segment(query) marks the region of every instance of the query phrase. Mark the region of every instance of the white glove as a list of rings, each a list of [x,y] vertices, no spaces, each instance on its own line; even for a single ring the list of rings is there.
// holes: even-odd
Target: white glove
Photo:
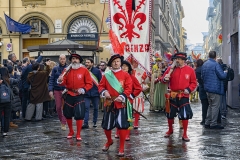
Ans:
[[[164,78],[164,81],[169,81],[170,77],[169,73],[168,75],[167,73]]]
[[[83,88],[79,88],[78,91],[79,94],[85,94],[85,90]]]
[[[189,94],[189,91],[186,89],[184,89],[184,94]]]

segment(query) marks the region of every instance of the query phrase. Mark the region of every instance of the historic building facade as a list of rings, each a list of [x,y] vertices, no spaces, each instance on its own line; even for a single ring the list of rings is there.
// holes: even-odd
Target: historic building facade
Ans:
[[[221,6],[222,14],[222,39],[223,37],[222,46],[222,53],[223,62],[229,65],[230,65],[230,67],[234,69],[235,76],[234,80],[229,82],[228,85],[227,99],[228,105],[234,108],[240,108],[239,93],[239,84],[240,75],[239,77],[240,71],[240,58],[239,49],[240,43],[239,39],[240,31],[239,27],[240,19],[239,20],[240,11],[239,13],[240,7],[240,0],[229,0],[227,1],[222,1],[222,8]]]
[[[222,21],[221,4],[221,0],[209,0],[209,6],[207,12],[207,16],[206,18],[209,22],[208,33],[208,47],[207,52],[212,51],[210,50],[215,50],[220,58],[222,55],[222,38],[221,40],[222,34]]]
[[[7,58],[7,56],[10,52],[14,52],[17,56],[20,59],[26,56],[32,56],[27,49],[29,46],[44,45],[61,40],[69,38],[72,34],[76,37],[72,40],[81,44],[88,45],[104,46],[109,44],[108,32],[109,30],[106,23],[107,17],[109,16],[108,11],[108,5],[107,0],[58,0],[30,0],[14,1],[8,0],[10,1],[0,1],[0,7],[2,12],[0,15],[0,41],[3,44],[0,49],[1,60]],[[3,12],[17,22],[33,26],[32,32],[27,34],[21,33],[9,33],[6,28],[5,20]],[[103,52],[98,51],[82,53],[88,56],[96,55],[96,62],[102,61],[107,61],[110,56],[109,51],[102,50]],[[46,56],[58,57],[59,53],[55,53],[54,56],[50,54]],[[101,38],[98,45],[98,35]],[[10,43],[12,48],[8,48]]]
[[[174,45],[176,45],[179,50],[184,51],[185,49],[185,40],[186,35],[185,31],[182,27],[182,20],[184,17],[184,12],[183,8],[181,4],[181,0],[155,0],[154,3],[154,17],[156,25],[155,36],[155,45],[154,50],[159,51],[163,54],[163,53],[168,51],[173,52],[174,50]]]

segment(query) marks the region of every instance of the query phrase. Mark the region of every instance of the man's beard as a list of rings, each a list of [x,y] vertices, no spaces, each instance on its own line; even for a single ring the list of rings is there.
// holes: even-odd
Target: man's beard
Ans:
[[[77,69],[81,67],[81,64],[79,63],[73,62],[72,65],[72,69]]]
[[[176,62],[176,67],[180,67],[180,63],[178,62]]]

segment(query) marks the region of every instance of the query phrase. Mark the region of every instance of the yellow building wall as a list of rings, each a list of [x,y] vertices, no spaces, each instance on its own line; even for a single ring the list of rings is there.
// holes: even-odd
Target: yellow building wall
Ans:
[[[84,4],[83,6],[79,5],[80,6],[71,5],[71,0],[46,0],[46,5],[40,5],[37,7],[33,8],[22,6],[22,1],[18,0],[14,0],[11,4],[10,14],[11,18],[22,23],[21,21],[31,20],[31,15],[39,15],[43,16],[44,22],[47,19],[49,30],[49,34],[46,36],[49,38],[49,42],[53,42],[54,38],[62,38],[66,37],[67,32],[67,27],[64,28],[64,26],[68,26],[68,24],[65,25],[66,21],[70,22],[68,18],[72,15],[77,13],[84,12],[88,14],[93,15],[98,18],[94,19],[94,20],[97,25],[99,33],[100,31],[102,18],[103,14],[104,4],[100,4],[100,0],[95,0],[95,4]],[[12,36],[16,34],[14,33],[10,35],[13,45],[13,52],[16,53],[17,57],[20,58],[25,50],[23,51],[22,41],[22,36]],[[108,35],[109,30],[105,22],[106,19],[109,15],[108,9],[108,5],[106,2],[103,20],[103,26],[102,31],[105,30],[100,38],[99,46],[103,48],[103,45],[108,45],[108,43],[101,43],[102,40],[109,40]],[[1,9],[0,18],[0,28],[6,28],[5,24],[1,23],[1,19],[5,23],[5,18],[3,12],[9,15],[9,2],[4,0],[0,1],[0,11]],[[10,42],[9,36],[7,32],[4,32],[0,37],[5,45],[0,48],[0,52],[2,52],[2,59],[5,59],[9,54],[6,50],[6,44]],[[54,27],[56,19],[62,19],[62,33],[54,33]],[[105,60],[110,57],[109,51],[104,51],[99,54],[100,55],[99,60]],[[38,37],[39,38],[46,38],[47,37]],[[23,37],[29,36],[28,35],[24,35]],[[36,37],[32,37],[33,38],[37,38]],[[26,38],[32,38],[29,37]]]

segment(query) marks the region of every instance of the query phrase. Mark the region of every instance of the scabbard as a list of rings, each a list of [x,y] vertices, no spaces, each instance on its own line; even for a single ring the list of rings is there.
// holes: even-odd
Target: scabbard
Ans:
[[[170,100],[171,94],[170,93],[166,93],[165,96],[166,99],[165,104],[165,111],[166,113],[170,113]]]

